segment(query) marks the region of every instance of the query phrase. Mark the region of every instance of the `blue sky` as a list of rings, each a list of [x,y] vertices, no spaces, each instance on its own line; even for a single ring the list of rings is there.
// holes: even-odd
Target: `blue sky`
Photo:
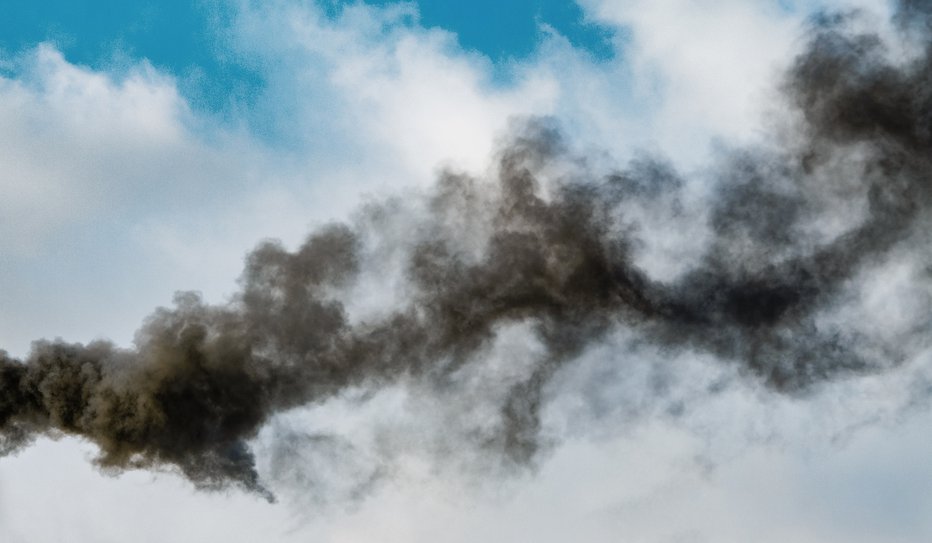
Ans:
[[[25,0],[11,0],[4,5],[4,16],[0,21],[0,47],[13,54],[43,42],[53,42],[72,62],[97,68],[116,70],[141,58],[147,59],[155,66],[183,79],[185,93],[196,104],[207,108],[222,109],[231,100],[250,100],[261,84],[261,75],[238,62],[225,49],[220,29],[230,10],[219,2],[195,0],[140,1],[123,2],[116,0],[51,0],[36,3]]]
[[[53,42],[73,63],[112,70],[142,58],[179,78],[185,95],[196,106],[221,112],[234,103],[251,103],[264,84],[262,70],[233,53],[225,32],[233,12],[233,7],[216,0],[119,1],[115,0],[50,0],[37,3],[27,0],[10,0],[4,4],[4,15],[0,20],[0,48],[14,54],[42,42]],[[489,57],[500,67],[496,72],[498,80],[507,81],[506,63],[522,60],[535,53],[544,33],[541,26],[548,25],[578,47],[600,61],[610,59],[614,53],[611,41],[616,31],[587,20],[578,4],[561,0],[518,0],[514,1],[478,0],[471,2],[429,1],[416,2],[421,26],[442,28],[457,34],[460,47]],[[349,2],[338,0],[319,0],[319,7],[332,16],[337,16]],[[387,0],[376,0],[370,5],[383,6],[395,3]]]
[[[454,32],[458,35],[460,45],[469,50],[476,50],[496,61],[511,59],[520,60],[534,53],[541,37],[540,24],[549,25],[575,45],[599,59],[607,59],[613,55],[611,40],[614,33],[612,29],[586,20],[583,11],[576,3],[559,0],[520,0],[509,2],[490,0],[478,0],[470,3],[445,0],[417,2],[421,24],[429,27],[438,26]],[[374,4],[385,4],[390,2],[379,0]]]

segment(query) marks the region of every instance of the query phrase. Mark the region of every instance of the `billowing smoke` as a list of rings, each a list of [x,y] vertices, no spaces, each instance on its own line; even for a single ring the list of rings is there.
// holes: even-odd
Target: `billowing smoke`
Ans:
[[[777,392],[800,395],[829,380],[895,368],[922,349],[927,333],[922,325],[894,335],[872,335],[833,317],[857,291],[859,278],[898,254],[927,260],[932,192],[932,2],[902,1],[895,18],[904,35],[921,37],[919,50],[909,58],[896,58],[877,35],[850,31],[853,14],[820,16],[813,24],[809,45],[785,76],[783,90],[793,115],[764,148],[723,150],[712,167],[699,225],[679,232],[685,251],[679,271],[661,277],[639,263],[647,237],[636,218],[651,210],[674,217],[684,214],[683,189],[692,182],[660,159],[641,159],[613,174],[594,173],[583,157],[575,156],[552,119],[531,119],[518,124],[501,148],[488,176],[444,173],[431,190],[410,202],[394,201],[362,208],[353,222],[320,228],[293,253],[272,242],[262,244],[247,257],[241,290],[227,305],[209,306],[192,293],[178,294],[173,309],[158,309],[139,330],[134,349],[124,350],[102,341],[84,345],[39,340],[23,361],[0,354],[0,452],[14,451],[41,435],[64,433],[82,437],[100,447],[99,466],[114,470],[172,465],[201,488],[223,488],[231,484],[264,493],[248,443],[273,416],[291,408],[322,402],[352,386],[380,387],[408,378],[442,390],[462,367],[477,363],[503,326],[523,322],[543,348],[528,377],[513,385],[499,406],[501,426],[477,444],[520,463],[532,459],[538,450],[543,389],[554,373],[619,328],[666,352],[696,351],[710,354]],[[354,317],[361,276],[400,275],[395,304]],[[410,227],[391,228],[401,213]]]

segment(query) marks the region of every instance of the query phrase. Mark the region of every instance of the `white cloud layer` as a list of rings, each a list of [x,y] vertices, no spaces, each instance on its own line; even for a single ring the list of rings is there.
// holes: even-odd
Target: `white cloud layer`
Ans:
[[[233,290],[244,252],[265,236],[296,243],[310,226],[349,215],[361,199],[428,185],[442,165],[480,173],[512,116],[556,115],[577,145],[609,163],[628,159],[638,147],[665,154],[686,171],[699,170],[713,141],[756,142],[760,128],[781,112],[771,99],[777,76],[798,46],[806,7],[736,0],[587,0],[581,3],[592,20],[619,29],[616,60],[596,62],[559,35],[548,35],[532,58],[509,66],[513,84],[494,83],[488,59],[461,50],[447,30],[421,28],[410,4],[379,9],[355,4],[334,20],[298,2],[242,3],[228,36],[237,52],[263,69],[268,85],[255,107],[233,122],[221,122],[191,110],[172,79],[143,62],[118,75],[73,65],[47,44],[10,61],[17,69],[0,78],[0,343],[20,356],[33,338],[57,336],[81,342],[105,335],[125,345],[144,316],[178,289],[202,290],[210,301],[220,301]],[[0,462],[0,541],[23,542],[70,541],[521,541],[780,542],[787,541],[918,542],[932,539],[930,467],[929,411],[914,383],[932,383],[928,359],[913,361],[904,373],[833,385],[808,399],[781,398],[754,389],[729,370],[697,358],[659,362],[637,352],[624,379],[601,380],[614,355],[596,352],[555,386],[546,429],[563,438],[534,474],[477,483],[468,471],[438,467],[421,446],[443,450],[443,431],[456,432],[483,413],[467,413],[469,393],[442,401],[395,389],[363,404],[349,397],[284,416],[267,430],[318,439],[310,430],[343,432],[345,440],[325,454],[302,448],[306,465],[276,471],[273,461],[260,467],[279,484],[285,502],[274,507],[247,495],[198,494],[175,475],[139,473],[104,478],[86,461],[92,450],[71,440],[46,441]],[[394,454],[386,466],[366,454],[382,446]],[[654,397],[670,363],[680,376]],[[666,267],[678,248],[656,257],[657,269]],[[709,398],[698,390],[723,383],[723,393]],[[347,470],[325,481],[314,470]],[[889,272],[894,279],[916,272],[906,268]],[[574,432],[581,420],[594,427],[588,432]],[[288,490],[311,482],[330,487]],[[868,296],[861,311],[879,304]],[[877,288],[898,289],[896,280]]]

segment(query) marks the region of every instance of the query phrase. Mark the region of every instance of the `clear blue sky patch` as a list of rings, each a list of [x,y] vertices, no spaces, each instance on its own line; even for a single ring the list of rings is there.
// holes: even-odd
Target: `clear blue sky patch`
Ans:
[[[587,51],[597,59],[604,60],[613,57],[612,33],[609,29],[584,20],[582,9],[573,0],[420,0],[412,2],[417,5],[421,24],[426,27],[440,27],[458,34],[459,44],[465,49],[478,51],[496,62],[526,58],[534,52],[542,37],[541,24],[549,25],[577,47]],[[352,2],[341,0],[323,0],[331,12],[338,10],[339,5]],[[397,3],[393,0],[370,0],[368,4],[383,5]]]
[[[196,108],[224,112],[233,104],[250,104],[262,88],[261,70],[252,68],[232,52],[218,31],[229,24],[233,4],[217,0],[40,0],[4,0],[0,25],[0,49],[13,54],[45,41],[53,42],[71,62],[109,71],[145,57],[155,66],[176,76],[183,92]],[[487,55],[499,67],[508,62],[525,58],[535,51],[542,37],[541,25],[546,24],[597,59],[608,59],[613,55],[610,30],[584,21],[582,11],[576,3],[569,0],[422,0],[416,3],[420,14],[420,24],[426,27],[440,27],[457,34],[461,47]],[[318,0],[318,4],[333,15],[347,2],[343,0]],[[382,5],[394,3],[388,0],[370,0],[369,4]]]
[[[44,41],[52,42],[64,53],[68,61],[98,69],[115,69],[121,62],[128,63],[145,57],[155,66],[176,76],[185,95],[198,107],[220,111],[234,101],[248,101],[261,87],[261,75],[242,64],[219,44],[216,30],[230,14],[221,3],[207,0],[162,0],[156,1],[106,0],[4,0],[0,21],[0,49],[15,53]]]

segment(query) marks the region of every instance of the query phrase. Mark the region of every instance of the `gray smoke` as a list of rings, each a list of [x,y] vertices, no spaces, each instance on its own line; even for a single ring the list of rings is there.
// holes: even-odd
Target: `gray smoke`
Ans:
[[[823,14],[813,22],[809,45],[785,76],[783,92],[795,115],[791,130],[775,134],[772,147],[724,151],[712,168],[716,175],[704,226],[711,237],[696,241],[698,258],[672,279],[658,280],[636,263],[643,241],[626,216],[634,206],[665,206],[675,216],[686,180],[660,159],[641,159],[619,173],[591,174],[583,158],[572,155],[554,120],[527,119],[499,151],[494,175],[482,178],[447,172],[424,197],[412,227],[401,236],[379,230],[387,215],[408,212],[391,202],[367,207],[350,224],[333,224],[312,233],[293,253],[270,241],[248,254],[240,292],[227,305],[206,305],[193,293],[179,293],[172,309],[159,309],[141,326],[134,349],[125,350],[103,341],[85,345],[39,340],[24,361],[0,353],[0,452],[16,451],[40,435],[62,433],[79,436],[100,447],[99,465],[106,470],[174,466],[200,488],[224,488],[232,484],[270,496],[259,480],[248,443],[276,413],[323,401],[353,386],[386,387],[405,377],[441,391],[466,365],[475,364],[504,325],[527,323],[544,349],[527,377],[511,387],[500,409],[502,428],[479,444],[520,463],[532,459],[538,450],[544,388],[556,371],[620,328],[669,353],[689,350],[710,353],[779,393],[802,394],[829,380],[895,368],[913,355],[925,339],[923,326],[891,339],[866,335],[856,328],[824,324],[824,316],[837,312],[862,275],[903,252],[925,262],[930,258],[923,236],[932,218],[932,55],[932,2],[902,0],[896,15],[900,30],[921,36],[926,49],[913,59],[893,59],[878,36],[850,31],[851,14]],[[350,319],[346,297],[364,274],[380,273],[382,252],[401,264],[406,296],[396,307],[366,318]]]

